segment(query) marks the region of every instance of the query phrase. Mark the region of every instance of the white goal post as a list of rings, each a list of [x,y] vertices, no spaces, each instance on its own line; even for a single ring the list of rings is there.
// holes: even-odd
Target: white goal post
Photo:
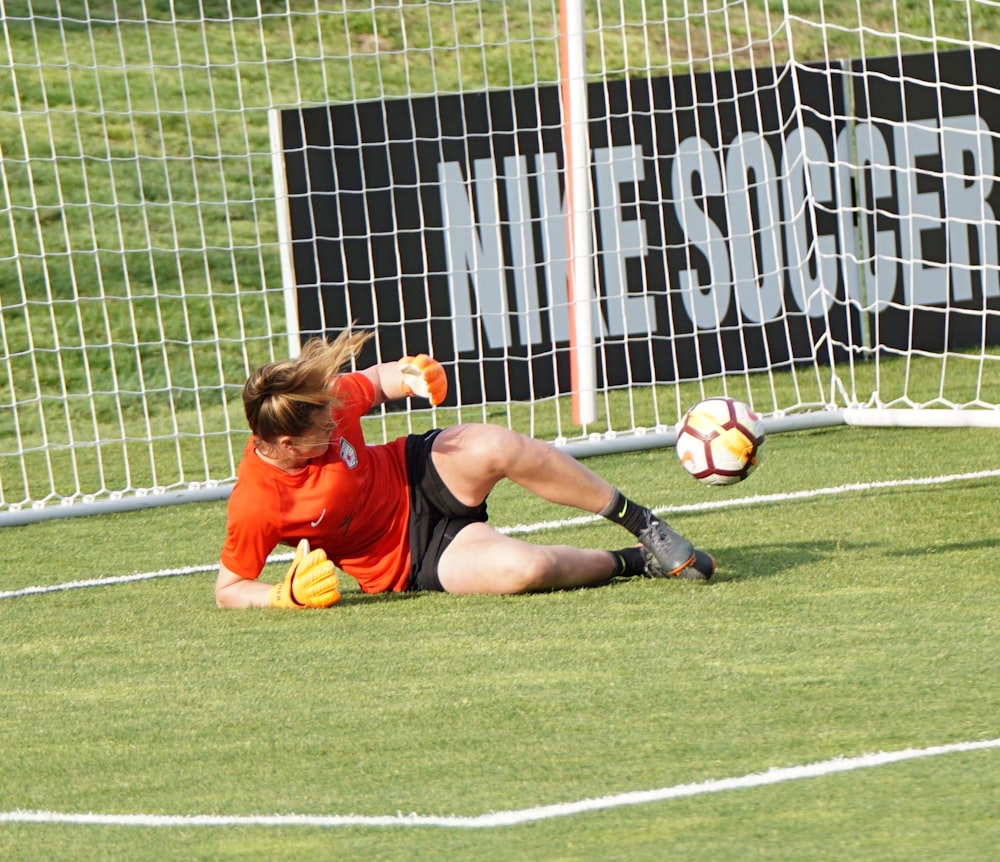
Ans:
[[[837,424],[1000,425],[1000,4],[995,0],[873,0],[862,3],[731,0],[636,2],[428,0],[0,0],[0,524],[227,496],[246,437],[239,391],[252,368],[353,323],[377,332],[362,362],[428,350],[443,360],[453,386],[445,406],[381,411],[367,419],[371,441],[456,420],[499,422],[586,454],[670,445],[681,412],[700,397],[726,393],[752,404],[770,432]]]

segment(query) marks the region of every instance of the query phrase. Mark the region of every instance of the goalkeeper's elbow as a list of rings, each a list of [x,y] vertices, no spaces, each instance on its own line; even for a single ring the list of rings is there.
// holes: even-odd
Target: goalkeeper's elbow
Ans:
[[[266,603],[267,591],[267,586],[254,579],[242,577],[221,564],[214,589],[214,595],[216,606],[220,609],[235,609],[259,606]]]

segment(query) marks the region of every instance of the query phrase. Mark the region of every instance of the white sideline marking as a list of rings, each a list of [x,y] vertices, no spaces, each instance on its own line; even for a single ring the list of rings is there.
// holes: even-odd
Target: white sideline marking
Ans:
[[[766,495],[760,495],[678,506],[657,507],[656,514],[688,513],[807,499],[887,488],[936,485],[987,478],[1000,477],[1000,469],[934,477],[847,484],[835,487]],[[96,578],[43,586],[31,586],[19,589],[0,592],[0,600],[76,589],[111,585],[215,571],[219,564],[212,564],[169,569],[130,575]],[[596,523],[603,519],[598,515],[587,515],[566,519],[498,528],[500,532],[510,535],[524,535],[542,531]],[[290,562],[294,555],[292,552],[270,555],[268,563]]]
[[[45,586],[31,586],[15,590],[0,592],[0,599],[4,599],[91,587],[113,585],[160,578],[185,575],[217,570],[218,562],[210,565],[193,566],[120,576],[105,577],[80,580]]]
[[[999,739],[975,741],[834,759],[803,766],[773,768],[763,773],[650,790],[624,793],[602,797],[516,810],[499,811],[475,816],[437,816],[412,813],[380,816],[279,814],[267,815],[170,815],[71,813],[19,810],[0,812],[0,823],[25,823],[149,827],[232,826],[297,826],[318,827],[369,826],[373,827],[418,826],[476,829],[493,828],[558,818],[591,811],[597,811],[732,790],[766,786],[789,781],[830,775],[928,757],[1000,747]]]

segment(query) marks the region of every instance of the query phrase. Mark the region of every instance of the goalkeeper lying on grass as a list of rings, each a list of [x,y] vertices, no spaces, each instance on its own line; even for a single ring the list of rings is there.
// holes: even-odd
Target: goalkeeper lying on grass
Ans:
[[[365,443],[360,419],[374,406],[413,395],[440,404],[447,392],[447,379],[440,364],[424,354],[341,374],[369,336],[345,332],[332,343],[317,339],[307,343],[298,359],[269,363],[251,374],[242,393],[252,439],[247,443],[229,503],[227,531],[214,593],[219,607],[327,607],[340,600],[335,565],[355,578],[365,592],[431,590],[455,593],[508,594],[598,585],[619,577],[648,576],[708,579],[715,569],[712,558],[565,452],[497,425],[460,425],[370,446]],[[600,514],[633,532],[640,544],[615,551],[537,545],[503,535],[487,524],[486,498],[496,483],[505,477],[549,501]],[[257,581],[268,556],[280,543],[297,547],[295,558],[281,583],[270,585]]]

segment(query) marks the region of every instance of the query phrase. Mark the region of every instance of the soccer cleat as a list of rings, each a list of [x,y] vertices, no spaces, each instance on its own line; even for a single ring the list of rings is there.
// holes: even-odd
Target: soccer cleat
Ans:
[[[681,571],[694,565],[696,557],[695,550],[691,542],[682,536],[662,521],[654,517],[649,520],[647,525],[637,536],[638,540],[646,549],[655,561],[660,572],[659,577],[669,577],[678,576]]]
[[[709,580],[714,573],[716,568],[715,559],[709,554],[699,549],[695,549],[695,559],[691,564],[680,571],[676,576],[679,578],[699,580]]]
[[[660,566],[651,552],[646,551],[645,555],[646,565],[646,577],[667,578],[678,578],[696,580],[709,580],[715,572],[715,560],[710,554],[699,549],[694,549],[694,558],[688,565],[673,573],[667,573]]]

